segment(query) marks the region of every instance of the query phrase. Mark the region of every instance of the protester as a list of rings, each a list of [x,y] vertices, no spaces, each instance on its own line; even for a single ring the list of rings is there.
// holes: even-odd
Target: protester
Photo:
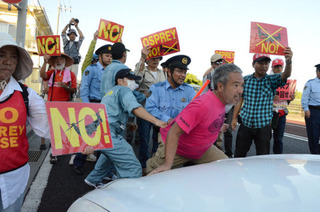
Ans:
[[[81,31],[78,26],[79,20],[77,19],[72,18],[68,24],[66,25],[61,34],[62,39],[63,41],[64,49],[64,53],[65,53],[70,56],[73,60],[73,64],[67,66],[75,75],[77,79],[78,70],[78,68],[80,61],[81,57],[79,52],[83,41],[84,39],[83,33]],[[78,41],[76,41],[77,33],[78,32],[80,37]],[[76,29],[71,29],[72,24]],[[66,35],[66,32],[69,27],[69,31]],[[68,34],[69,40],[67,37]]]
[[[95,48],[98,36],[98,30],[94,33],[93,38],[93,40],[91,42],[86,55],[84,60],[82,64],[81,71],[81,76],[82,76],[84,71],[88,66],[93,64],[97,62],[99,59],[98,55],[93,53]]]
[[[204,73],[203,78],[203,84],[208,78],[211,82],[208,85],[204,90],[203,93],[207,92],[209,89],[213,89],[214,87],[212,80],[211,80],[215,70],[216,69],[225,63],[225,61],[220,54],[215,54],[210,57],[211,67]]]
[[[48,101],[70,101],[72,96],[76,91],[76,78],[74,73],[70,71],[67,67],[73,64],[72,58],[64,53],[62,53],[61,56],[54,56],[44,55],[44,63],[41,68],[40,75],[44,80],[48,80],[49,91],[48,94]],[[46,72],[46,65],[48,64],[55,67],[55,70],[50,70]],[[53,164],[57,163],[57,157],[51,157],[50,162]]]
[[[102,98],[101,96],[100,89],[101,78],[103,73],[108,65],[112,62],[112,58],[111,51],[112,45],[105,45],[96,50],[95,54],[99,56],[99,61],[95,64],[88,66],[83,73],[80,90],[80,94],[82,102],[87,103],[91,102],[92,103],[100,103]],[[90,161],[95,162],[97,158],[93,155],[89,155],[87,159],[85,154],[78,153],[74,159],[71,157],[69,165],[74,165],[74,171],[78,174],[84,174],[83,168],[86,159]]]
[[[294,100],[294,95],[291,96],[291,100],[281,100],[279,99],[279,95],[276,94],[273,101],[273,122],[272,126],[273,130],[273,138],[274,142],[273,147],[273,153],[276,154],[282,154],[283,152],[283,138],[285,129],[286,121],[286,117],[289,112],[287,108],[288,104],[289,105],[290,101]],[[270,75],[275,74],[282,73],[284,66],[284,61],[281,59],[274,59],[272,62],[272,71],[271,69]]]
[[[162,57],[156,57],[147,59],[147,57],[150,52],[150,46],[142,47],[140,61],[136,64],[134,73],[142,78],[138,82],[139,86],[138,91],[142,93],[148,97],[148,92],[150,87],[154,84],[166,80],[166,76],[162,69],[158,69],[159,63],[162,59]],[[139,160],[144,170],[146,166],[146,162],[149,157],[148,151],[149,151],[150,132],[152,128],[152,124],[142,119],[138,118],[137,121],[138,125],[139,141]],[[152,151],[155,152],[157,147],[157,128],[153,132],[153,144]],[[143,101],[142,106],[146,105]],[[146,67],[145,62],[147,65]]]
[[[320,64],[316,64],[318,65],[315,65],[316,69],[316,75],[317,77],[308,81],[305,86],[304,89],[302,96],[301,103],[305,114],[305,118],[307,133],[308,137],[309,147],[311,154],[320,154],[320,146],[319,142],[320,136]]]
[[[270,75],[266,74],[271,60],[269,55],[263,54],[255,54],[253,57],[253,61],[252,65],[255,71],[253,74],[244,77],[244,86],[243,95],[239,104],[235,106],[232,123],[232,129],[236,131],[237,119],[241,108],[240,119],[241,117],[241,123],[237,133],[236,144],[235,157],[245,157],[251,146],[253,139],[254,141],[257,155],[269,154],[270,150],[271,128],[270,124],[273,116],[272,110],[273,108],[273,100],[277,88],[286,84],[287,78],[290,77],[292,68],[291,61],[293,55],[290,47],[286,47],[284,51],[286,62],[286,66],[283,73]],[[243,105],[241,109],[242,102]]]
[[[152,115],[161,120],[170,124],[173,120],[191,101],[195,95],[194,89],[190,86],[184,82],[186,77],[186,73],[189,65],[191,61],[190,57],[183,55],[180,55],[169,58],[166,62],[168,69],[168,79],[163,82],[160,82],[152,85],[149,90],[150,96],[147,98],[145,107],[148,112]],[[149,159],[148,148],[144,147],[147,148],[139,152],[139,159],[142,166],[144,172],[145,172],[146,164],[147,159]],[[156,152],[157,148],[159,128],[154,127],[153,138],[154,146],[153,144],[152,153]]]
[[[1,143],[0,148],[0,211],[20,211],[23,203],[25,191],[30,173],[30,167],[28,163],[28,151],[29,147],[28,140],[26,133],[26,123],[27,121],[36,134],[41,137],[50,138],[46,110],[44,100],[33,90],[17,81],[27,78],[32,72],[33,68],[33,62],[28,52],[23,48],[16,44],[13,38],[8,34],[4,33],[0,33],[0,110],[7,111],[8,116],[0,116],[0,123],[1,127],[0,136]]]
[[[100,150],[101,154],[96,164],[94,170],[86,177],[85,182],[89,185],[98,188],[104,187],[102,181],[105,174],[109,172],[112,164],[116,167],[117,173],[120,178],[130,178],[141,177],[142,173],[141,165],[137,159],[131,146],[123,137],[128,117],[133,114],[139,117],[147,120],[160,127],[166,127],[166,123],[157,119],[148,113],[137,101],[132,91],[135,87],[135,80],[141,79],[140,77],[133,74],[130,69],[120,69],[117,73],[115,77],[116,86],[109,90],[102,100],[101,103],[105,104],[112,138],[113,148]]]
[[[205,163],[221,159],[229,158],[213,144],[216,140],[220,130],[224,131],[229,125],[224,125],[225,107],[228,104],[238,104],[243,90],[243,81],[242,72],[240,68],[233,64],[227,64],[216,69],[212,79],[214,83],[214,90],[209,91],[192,101],[171,123],[167,128],[160,130],[161,136],[159,136],[159,146],[157,152],[147,162],[147,172],[152,174],[179,167],[186,162],[190,161],[196,164]]]

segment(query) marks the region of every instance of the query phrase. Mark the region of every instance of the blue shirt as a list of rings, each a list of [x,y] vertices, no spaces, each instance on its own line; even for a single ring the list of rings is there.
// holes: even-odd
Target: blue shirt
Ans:
[[[129,68],[118,60],[113,60],[111,64],[107,66],[102,76],[100,87],[101,96],[103,97],[111,88],[115,86],[115,76],[118,71],[122,69],[127,69]]]
[[[277,88],[286,84],[286,82],[282,82],[281,78],[281,74],[265,75],[262,79],[258,79],[252,74],[244,77],[244,87],[242,96],[244,100],[240,115],[242,120],[242,124],[247,127],[252,128],[262,128],[269,125],[271,122],[273,114],[272,109],[273,111],[273,101]]]
[[[105,96],[102,99],[101,104],[105,104],[108,118],[108,120],[112,133],[123,135],[127,122],[128,119],[132,112],[135,108],[141,107],[141,106],[137,101],[130,88],[118,85],[117,85],[107,92]]]
[[[307,82],[304,88],[304,89],[301,100],[302,107],[304,111],[308,111],[309,109],[309,105],[316,106],[320,106],[320,80],[317,76],[315,79],[312,79]]]
[[[98,61],[96,64],[93,64],[87,67],[84,72],[82,77],[80,91],[80,96],[82,101],[85,102],[89,102],[89,100],[101,100],[100,86],[102,75],[105,69],[103,67]]]
[[[148,112],[157,118],[167,123],[170,118],[175,118],[191,101],[195,95],[195,92],[193,88],[185,83],[184,83],[175,89],[172,88],[168,80],[163,81],[165,82],[160,82],[152,85],[149,90],[150,96],[147,98],[145,108]]]

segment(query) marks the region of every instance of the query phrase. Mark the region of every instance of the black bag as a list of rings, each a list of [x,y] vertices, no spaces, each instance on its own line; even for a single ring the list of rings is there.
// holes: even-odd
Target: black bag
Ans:
[[[74,64],[79,64],[81,60],[81,56],[79,55],[75,57],[73,57]]]
[[[271,124],[272,129],[276,129],[277,127],[278,122],[279,118],[279,113],[278,113],[274,111],[273,110],[273,115],[272,119]]]

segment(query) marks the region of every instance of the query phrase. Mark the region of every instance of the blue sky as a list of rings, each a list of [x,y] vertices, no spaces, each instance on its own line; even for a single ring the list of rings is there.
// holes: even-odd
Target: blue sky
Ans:
[[[79,27],[86,36],[80,52],[84,58],[95,31],[98,27],[100,18],[124,25],[123,42],[130,51],[126,65],[133,70],[140,57],[142,45],[139,38],[168,28],[177,27],[181,52],[176,54],[185,54],[191,57],[190,72],[202,80],[202,75],[210,67],[210,58],[215,50],[222,50],[235,51],[235,64],[241,68],[245,75],[253,73],[252,62],[253,53],[249,53],[250,27],[251,21],[260,22],[282,26],[287,28],[288,36],[288,42],[294,53],[292,79],[297,79],[297,88],[301,92],[307,80],[316,77],[314,64],[320,64],[320,42],[319,38],[320,0],[310,0],[300,1],[294,0],[270,1],[252,0],[226,0],[222,1],[212,0],[164,0],[160,1],[134,0],[111,1],[103,0],[94,0],[90,1],[80,0],[60,0],[61,6],[72,7],[71,11],[60,11],[60,17],[59,34],[72,17],[80,19]],[[46,11],[53,30],[56,33],[58,0],[38,0]],[[106,44],[106,41],[99,40],[96,47]],[[275,59],[280,56],[270,56]],[[165,56],[165,60],[171,56]],[[29,0],[30,4],[34,0]]]

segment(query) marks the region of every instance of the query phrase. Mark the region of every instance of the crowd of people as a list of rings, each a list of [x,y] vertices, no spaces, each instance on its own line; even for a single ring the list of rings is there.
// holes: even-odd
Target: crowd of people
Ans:
[[[268,54],[254,54],[252,62],[253,74],[245,76],[240,68],[233,64],[227,64],[220,54],[215,54],[210,58],[211,67],[204,72],[203,79],[211,81],[203,93],[194,100],[195,90],[184,82],[191,59],[188,55],[173,55],[160,64],[164,57],[148,58],[150,46],[142,47],[141,57],[133,70],[125,65],[129,51],[122,42],[104,45],[96,49],[98,32],[95,32],[81,69],[82,76],[80,86],[75,82],[81,58],[79,51],[84,38],[76,19],[71,19],[61,33],[65,51],[59,56],[44,55],[40,73],[46,93],[46,101],[73,101],[79,87],[81,101],[87,103],[100,103],[105,104],[112,138],[113,148],[94,151],[89,147],[70,157],[69,165],[73,165],[74,174],[84,175],[83,167],[87,160],[96,162],[94,169],[85,179],[85,183],[98,189],[105,185],[105,180],[113,180],[119,178],[134,178],[157,173],[180,167],[236,157],[245,157],[254,140],[257,155],[270,154],[270,144],[273,130],[273,154],[283,154],[283,140],[288,104],[295,98],[291,95],[291,100],[280,100],[275,90],[286,83],[291,74],[293,54],[290,47],[285,48],[284,59],[279,58],[272,60]],[[30,125],[36,134],[43,139],[39,149],[45,149],[44,138],[49,139],[49,130],[44,100],[34,90],[19,82],[31,74],[33,64],[30,56],[25,49],[17,45],[11,36],[0,32],[0,105],[1,115],[0,146],[0,207],[1,211],[10,211],[21,208],[30,170],[28,163],[28,139],[26,135],[26,122]],[[320,63],[316,67],[317,77],[307,82],[302,97],[302,105],[305,115],[310,150],[311,154],[319,154],[320,114]],[[136,130],[136,135],[139,139],[139,152],[137,157],[126,137],[126,130]],[[235,153],[232,149],[232,130],[237,131]],[[51,156],[50,163],[57,164],[58,157]],[[271,62],[271,73],[267,73]]]

